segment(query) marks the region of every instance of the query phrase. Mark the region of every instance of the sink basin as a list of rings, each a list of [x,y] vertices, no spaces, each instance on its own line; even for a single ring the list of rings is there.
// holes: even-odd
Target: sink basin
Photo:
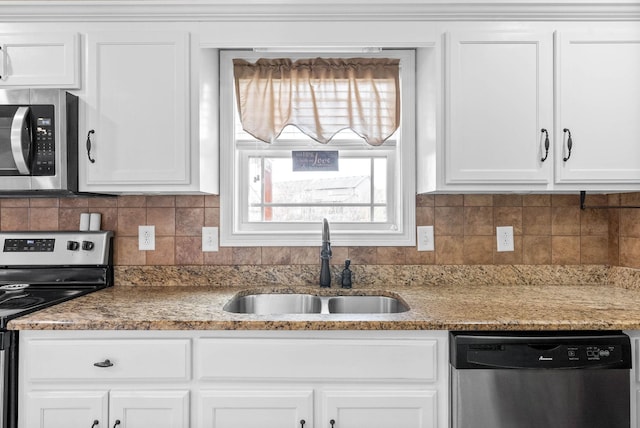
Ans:
[[[258,293],[241,296],[236,296],[224,305],[223,310],[234,313],[264,315],[293,314],[389,314],[405,312],[409,310],[408,306],[400,300],[392,297],[380,296],[317,296],[310,294],[282,293]]]
[[[322,305],[321,299],[317,296],[306,294],[252,294],[244,296],[237,296],[231,299],[222,309],[228,312],[265,315],[270,314],[294,314],[321,313]]]
[[[396,298],[383,296],[339,296],[329,298],[328,303],[328,309],[329,313],[353,314],[384,314],[405,312],[409,310],[408,306]]]

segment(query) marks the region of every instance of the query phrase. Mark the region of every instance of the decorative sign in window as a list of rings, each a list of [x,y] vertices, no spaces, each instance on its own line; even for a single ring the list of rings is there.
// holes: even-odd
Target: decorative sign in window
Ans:
[[[339,171],[339,151],[292,151],[292,169],[294,172],[299,171]]]

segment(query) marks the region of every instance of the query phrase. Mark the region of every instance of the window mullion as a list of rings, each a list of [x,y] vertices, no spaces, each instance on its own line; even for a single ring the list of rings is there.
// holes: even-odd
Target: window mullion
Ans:
[[[374,206],[375,202],[375,161],[374,163],[375,158],[371,157],[370,160],[370,178],[371,176],[370,185],[370,221],[373,222],[375,218],[374,219],[375,210]]]

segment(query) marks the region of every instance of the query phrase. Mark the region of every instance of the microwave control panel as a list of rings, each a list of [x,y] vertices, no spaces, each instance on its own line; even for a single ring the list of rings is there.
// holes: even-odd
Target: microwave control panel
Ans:
[[[34,132],[33,160],[32,161],[32,175],[37,176],[54,176],[56,172],[55,157],[55,130],[54,105],[32,105],[31,110]]]

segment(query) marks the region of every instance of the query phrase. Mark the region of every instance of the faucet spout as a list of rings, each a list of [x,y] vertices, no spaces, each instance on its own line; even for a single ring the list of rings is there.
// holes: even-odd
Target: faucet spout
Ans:
[[[323,218],[322,240],[323,243],[330,243],[330,230],[328,220],[325,218]]]
[[[330,232],[328,220],[325,218],[323,219],[322,240],[322,246],[320,256],[321,261],[320,280],[320,287],[326,288],[331,286],[331,274],[330,270],[329,261],[332,255],[330,240]]]

